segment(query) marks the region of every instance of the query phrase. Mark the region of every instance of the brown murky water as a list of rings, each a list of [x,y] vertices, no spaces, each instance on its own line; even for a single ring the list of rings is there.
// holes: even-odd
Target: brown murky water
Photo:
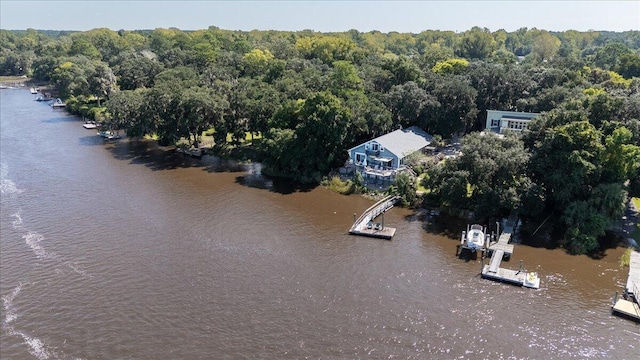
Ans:
[[[391,242],[346,236],[354,212],[358,214],[372,203],[357,196],[340,196],[322,188],[293,190],[289,184],[274,183],[259,175],[259,166],[237,166],[208,156],[199,161],[164,152],[148,143],[122,141],[106,145],[93,131],[83,129],[78,119],[34,101],[27,90],[4,90],[0,93],[2,190],[0,247],[1,359],[280,359],[321,358],[326,359],[533,358],[640,358],[640,325],[610,315],[609,301],[626,280],[626,271],[618,266],[622,249],[609,249],[602,260],[569,256],[560,251],[516,245],[514,256],[507,266],[517,268],[522,259],[526,268],[541,273],[541,290],[524,289],[479,279],[480,262],[455,259],[458,229],[448,226],[453,235],[447,236],[440,225],[405,209],[394,209],[385,216],[385,223],[399,229]]]

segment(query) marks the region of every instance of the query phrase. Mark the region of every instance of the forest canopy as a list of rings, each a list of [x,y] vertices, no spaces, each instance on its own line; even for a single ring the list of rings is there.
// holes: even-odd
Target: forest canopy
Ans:
[[[186,141],[197,147],[204,133],[212,133],[217,147],[242,146],[251,135],[255,159],[262,162],[269,173],[313,184],[346,161],[348,148],[401,127],[417,126],[444,139],[463,135],[462,156],[430,169],[423,183],[430,191],[427,201],[445,208],[473,211],[481,220],[503,216],[514,208],[534,227],[547,221],[569,251],[580,254],[597,249],[597,241],[621,214],[626,197],[640,195],[640,32],[551,31],[523,28],[513,32],[475,27],[463,32],[427,30],[416,34],[348,31],[338,33],[267,31],[231,31],[212,27],[191,32],[173,28],[137,31],[98,29],[83,32],[21,31],[0,30],[0,75],[24,76],[53,85],[70,110],[136,137],[155,135],[163,145]],[[487,110],[529,111],[542,114],[520,135],[511,134],[503,138],[478,132],[484,129]]]

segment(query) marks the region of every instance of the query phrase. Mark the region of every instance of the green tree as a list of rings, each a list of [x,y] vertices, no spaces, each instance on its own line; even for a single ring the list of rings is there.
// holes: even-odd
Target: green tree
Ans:
[[[437,78],[427,86],[428,92],[435,99],[429,102],[426,106],[423,127],[432,134],[437,134],[449,139],[454,133],[462,133],[470,130],[477,115],[477,111],[475,102],[477,94],[476,90],[467,83],[467,81],[459,77],[444,76]]]
[[[404,127],[408,127],[416,124],[426,122],[420,119],[426,115],[424,111],[428,105],[435,108],[435,98],[427,93],[424,89],[420,88],[415,82],[411,81],[400,85],[394,85],[385,97],[385,102],[388,108],[391,112],[395,123]]]
[[[560,48],[561,42],[557,37],[552,35],[549,32],[543,31],[534,39],[532,46],[532,53],[538,60],[542,61],[551,60],[556,54]]]
[[[70,49],[69,54],[73,56],[76,55],[82,55],[90,59],[100,60],[102,56],[96,47],[88,40],[84,38],[74,38]]]
[[[115,70],[115,73],[118,77],[118,83],[121,89],[126,90],[132,90],[143,87],[149,88],[153,86],[155,76],[163,70],[163,66],[159,61],[142,56],[135,55],[125,59],[119,64]]]
[[[106,104],[108,114],[107,126],[111,129],[125,129],[128,136],[139,137],[153,133],[151,124],[146,123],[147,118],[143,117],[143,103],[145,100],[145,95],[143,91],[138,91],[127,90],[123,91],[115,91],[109,98]]]
[[[603,154],[603,171],[602,178],[604,182],[621,184],[634,177],[637,173],[638,164],[640,164],[640,147],[631,143],[632,139],[632,135],[631,131],[624,127],[617,127],[613,133],[605,138],[605,150]]]
[[[627,53],[620,56],[618,65],[615,70],[621,75],[626,78],[630,79],[634,77],[640,77],[640,55],[638,54]]]
[[[418,199],[416,192],[417,190],[417,186],[415,177],[405,172],[401,172],[396,178],[395,185],[395,189],[394,193],[399,196],[402,206],[407,207],[415,205]]]
[[[62,98],[68,98],[72,96],[76,96],[83,95],[87,96],[91,94],[88,79],[88,74],[94,70],[87,58],[79,57],[64,62],[54,69],[51,79],[56,86]]]
[[[469,62],[463,59],[450,59],[446,60],[437,62],[435,66],[432,69],[433,72],[437,74],[448,74],[461,75],[465,71],[469,64]]]
[[[478,218],[485,219],[506,216],[511,210],[520,208],[521,204],[520,196],[523,186],[529,182],[526,173],[527,164],[530,157],[521,140],[516,135],[510,134],[503,138],[491,133],[472,133],[465,136],[462,140],[461,157],[447,160],[443,165],[436,166],[429,174],[427,185],[447,206],[456,205],[463,205],[468,209],[473,210]]]
[[[268,50],[254,49],[249,52],[245,54],[242,59],[242,65],[244,70],[247,75],[251,76],[262,75],[266,73],[268,69],[270,62],[274,59],[274,55]]]
[[[494,51],[496,43],[488,29],[483,29],[476,27],[474,27],[463,34],[458,47],[457,52],[458,55],[464,58],[471,59],[480,59],[480,60],[488,58]]]
[[[304,183],[317,183],[333,167],[339,166],[345,160],[344,153],[344,140],[351,115],[338,98],[328,92],[319,92],[304,101],[302,105],[294,116],[298,117],[299,121],[292,133],[288,129],[272,130],[267,134],[265,163],[275,174],[284,174]],[[280,144],[283,140],[287,144]]]
[[[225,109],[228,105],[222,98],[214,95],[212,89],[201,87],[191,87],[180,92],[177,111],[179,115],[178,124],[179,134],[183,137],[187,137],[193,146],[198,147],[201,140],[202,133],[209,128],[216,125],[217,121],[222,118]]]
[[[93,95],[97,97],[98,105],[99,107],[101,105],[100,100],[108,97],[116,88],[116,77],[110,67],[106,63],[100,62],[94,63],[93,71],[90,71],[88,80],[89,90]]]

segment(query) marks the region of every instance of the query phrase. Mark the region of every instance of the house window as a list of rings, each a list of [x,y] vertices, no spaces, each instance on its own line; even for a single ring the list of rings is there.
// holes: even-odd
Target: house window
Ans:
[[[379,151],[380,149],[380,145],[376,143],[372,143],[372,150],[375,151]]]
[[[366,154],[360,153],[356,153],[355,156],[355,161],[357,165],[363,165],[365,161],[366,157]]]
[[[500,119],[492,119],[491,122],[491,127],[499,127],[500,125]]]

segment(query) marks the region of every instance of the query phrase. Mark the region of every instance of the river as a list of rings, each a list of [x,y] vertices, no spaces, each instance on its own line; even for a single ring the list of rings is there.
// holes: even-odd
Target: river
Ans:
[[[611,315],[609,306],[612,295],[623,288],[628,271],[618,265],[623,248],[607,249],[602,259],[567,255],[563,251],[516,245],[512,260],[503,265],[516,269],[521,259],[527,269],[540,272],[541,288],[535,291],[480,279],[480,262],[456,259],[457,236],[466,224],[444,226],[410,210],[395,208],[385,215],[385,223],[398,229],[392,242],[346,235],[354,215],[372,204],[359,196],[341,196],[321,187],[304,189],[262,178],[259,165],[238,165],[206,155],[201,161],[159,149],[153,142],[123,140],[109,144],[82,126],[80,119],[35,101],[28,90],[4,89],[0,91],[1,216],[0,231],[1,359],[367,359],[640,358],[640,325]]]

